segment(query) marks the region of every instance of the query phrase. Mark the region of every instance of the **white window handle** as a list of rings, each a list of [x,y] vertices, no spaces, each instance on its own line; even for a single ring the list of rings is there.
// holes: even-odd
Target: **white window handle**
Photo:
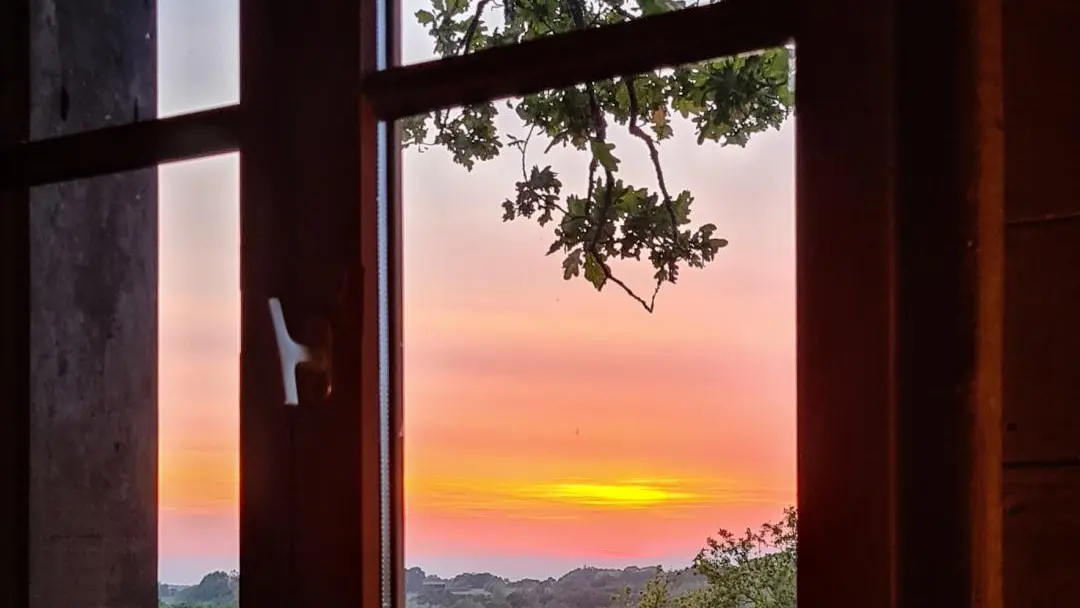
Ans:
[[[276,298],[269,298],[269,306],[280,359],[284,392],[284,403],[287,405],[298,406],[299,400],[296,371],[297,366],[312,361],[311,352],[307,347],[294,341],[290,335],[286,325],[280,301]]]

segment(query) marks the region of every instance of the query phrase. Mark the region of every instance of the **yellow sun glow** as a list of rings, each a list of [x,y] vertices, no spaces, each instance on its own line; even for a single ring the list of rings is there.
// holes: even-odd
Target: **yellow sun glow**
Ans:
[[[536,488],[532,493],[536,497],[563,502],[585,505],[619,507],[636,507],[651,506],[663,503],[686,500],[694,498],[692,494],[674,491],[655,486],[640,484],[605,484],[565,483]]]

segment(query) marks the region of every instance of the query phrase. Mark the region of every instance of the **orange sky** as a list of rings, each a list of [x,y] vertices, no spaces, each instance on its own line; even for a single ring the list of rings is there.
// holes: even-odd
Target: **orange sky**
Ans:
[[[782,130],[758,137],[747,149],[700,148],[687,136],[661,147],[669,188],[695,192],[697,221],[713,221],[731,244],[706,271],[687,271],[679,285],[664,290],[653,316],[614,290],[598,294],[583,281],[563,282],[557,257],[544,257],[551,233],[528,223],[502,224],[498,203],[513,190],[520,163],[512,151],[468,174],[441,152],[405,153],[405,380],[407,509],[406,562],[442,574],[484,569],[508,576],[548,576],[584,564],[685,564],[716,528],[754,526],[794,501],[795,439],[793,124]],[[237,519],[238,189],[235,155],[167,166],[161,169],[161,576],[183,583],[212,568],[235,568]],[[160,2],[161,111],[166,114],[235,101],[235,0],[169,0]],[[639,183],[650,179],[647,154],[631,141],[615,139],[626,174]],[[582,183],[584,164],[578,153],[555,152],[532,161],[553,165],[569,187]],[[410,26],[405,55],[424,56],[427,42]],[[633,284],[646,286],[648,275],[631,266],[623,271]]]

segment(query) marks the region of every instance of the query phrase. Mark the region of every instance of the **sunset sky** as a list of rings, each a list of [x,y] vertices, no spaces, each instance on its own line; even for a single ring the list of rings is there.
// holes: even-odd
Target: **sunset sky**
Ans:
[[[598,294],[583,281],[563,282],[558,256],[544,257],[551,231],[525,222],[504,224],[499,207],[520,174],[520,158],[512,150],[468,173],[439,151],[405,153],[405,251],[406,563],[443,575],[479,570],[512,577],[557,575],[579,565],[686,564],[716,528],[755,526],[795,501],[794,127],[758,136],[746,149],[697,146],[685,124],[675,124],[687,134],[660,147],[669,187],[695,193],[697,222],[713,222],[731,243],[706,270],[687,270],[678,285],[666,287],[652,316],[614,289]],[[237,537],[239,290],[237,156],[168,165],[161,169],[161,365],[161,579],[171,582],[193,582],[210,569],[237,567]],[[236,0],[159,0],[160,115],[167,115],[235,102],[238,94]],[[555,168],[570,189],[583,184],[586,162],[580,153],[557,150],[530,161]],[[624,137],[615,139],[625,174],[640,183],[654,183],[644,147]],[[410,62],[428,56],[430,42],[409,18],[404,53]],[[628,282],[647,288],[647,269],[623,268]],[[428,0],[405,0],[408,15]]]

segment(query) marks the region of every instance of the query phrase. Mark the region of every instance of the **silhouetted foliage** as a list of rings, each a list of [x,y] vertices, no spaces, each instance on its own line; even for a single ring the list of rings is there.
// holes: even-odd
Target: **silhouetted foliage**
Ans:
[[[683,266],[704,267],[728,241],[718,236],[715,223],[690,227],[694,195],[669,184],[660,158],[661,143],[674,135],[676,114],[691,123],[699,145],[707,141],[744,147],[754,134],[779,127],[791,113],[794,101],[791,50],[783,48],[595,82],[526,96],[512,101],[479,103],[452,111],[439,111],[402,120],[404,145],[445,148],[457,163],[471,171],[476,162],[496,158],[507,146],[521,153],[521,177],[513,194],[502,203],[504,220],[533,219],[542,226],[553,225],[554,236],[547,253],[563,255],[563,278],[583,277],[599,291],[612,282],[651,313],[662,284],[676,282]],[[432,38],[435,53],[443,58],[550,35],[618,23],[697,4],[680,0],[433,0],[431,10],[418,10],[414,16]],[[588,179],[575,190],[564,184],[552,166],[531,165],[527,153],[535,138],[544,139],[544,154],[554,146],[569,146],[588,154]],[[622,150],[616,150],[610,134],[623,128],[650,158],[655,175],[627,177],[620,171]],[[613,272],[611,261],[644,259],[652,265],[654,282],[649,292],[638,293]],[[524,137],[499,133],[494,120],[501,105],[514,112],[523,125]]]
[[[659,573],[636,595],[628,587],[618,599],[618,608],[796,608],[797,536],[797,514],[794,508],[788,508],[780,521],[766,523],[756,530],[747,529],[741,537],[721,528],[716,537],[708,539],[705,547],[695,559],[691,570],[705,579],[705,584],[699,588],[674,591],[670,573]]]

